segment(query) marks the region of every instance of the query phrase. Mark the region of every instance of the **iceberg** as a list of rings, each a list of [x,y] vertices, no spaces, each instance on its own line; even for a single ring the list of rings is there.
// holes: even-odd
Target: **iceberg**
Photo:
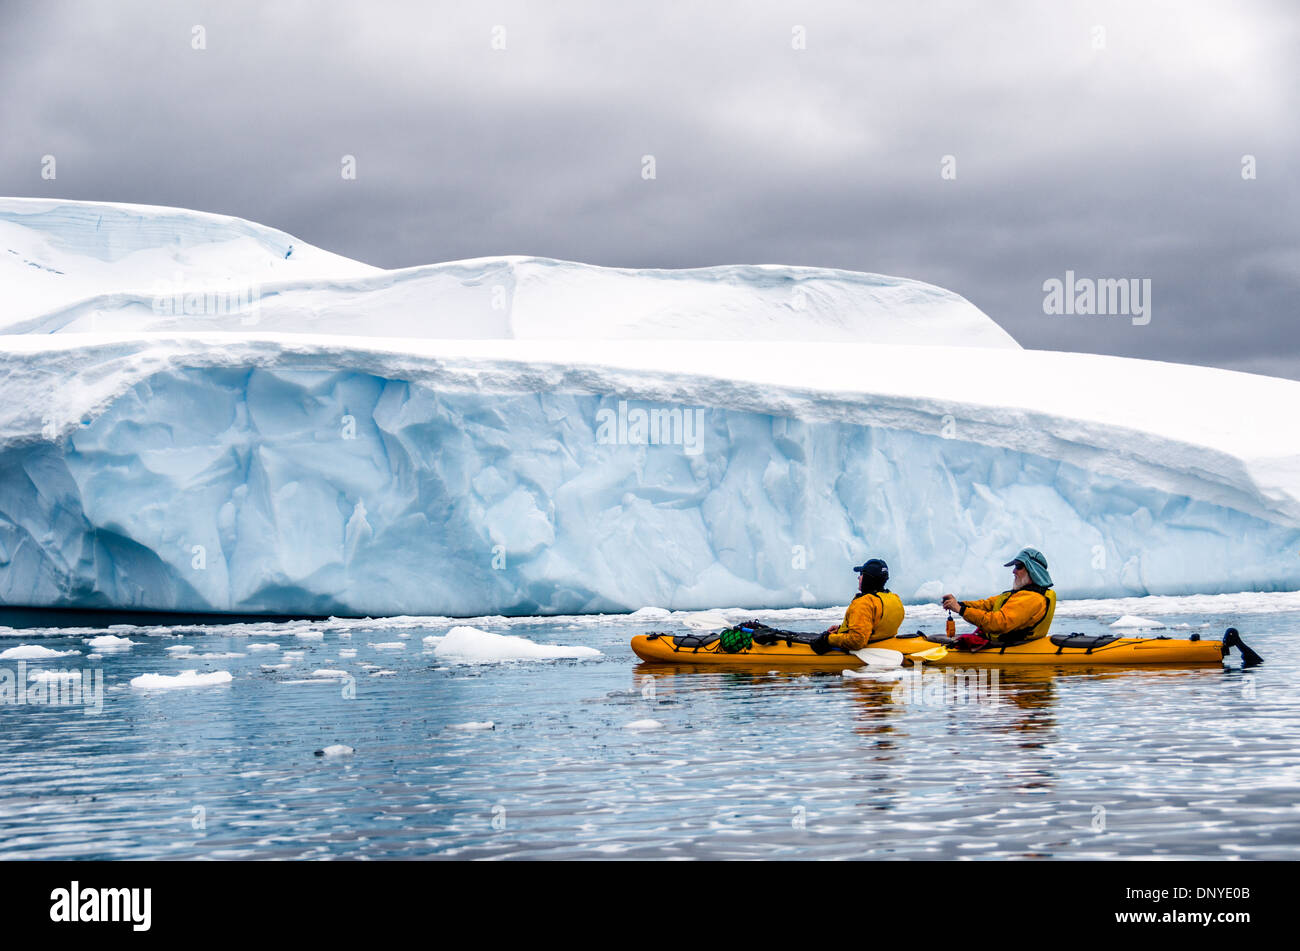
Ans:
[[[904,600],[984,596],[1007,586],[1005,561],[1024,544],[1044,550],[1063,598],[1291,590],[1300,586],[1300,431],[1291,418],[1300,383],[1230,371],[1095,355],[1024,350],[989,317],[955,293],[904,278],[816,268],[752,265],[670,271],[615,269],[530,257],[485,258],[388,271],[351,261],[259,224],[179,209],[38,199],[0,199],[0,560],[0,602],[11,605],[334,616],[571,614],[661,609],[826,607],[852,595],[851,566],[872,555],[885,558]]]

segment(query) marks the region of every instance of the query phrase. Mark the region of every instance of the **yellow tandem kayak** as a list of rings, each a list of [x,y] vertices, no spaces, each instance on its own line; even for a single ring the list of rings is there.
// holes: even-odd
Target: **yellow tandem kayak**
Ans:
[[[996,666],[1203,665],[1221,665],[1224,655],[1222,640],[1196,640],[1165,637],[1126,637],[1110,635],[1055,635],[1007,647],[991,646],[977,652],[951,650],[943,657],[927,662],[939,666]],[[645,662],[680,665],[801,667],[831,669],[863,666],[863,661],[853,655],[838,650],[819,656],[804,642],[782,639],[771,645],[752,644],[749,648],[731,654],[723,651],[718,637],[652,633],[632,637],[631,646],[636,655]],[[899,651],[906,656],[934,648],[936,644],[919,635],[871,642],[870,648]]]

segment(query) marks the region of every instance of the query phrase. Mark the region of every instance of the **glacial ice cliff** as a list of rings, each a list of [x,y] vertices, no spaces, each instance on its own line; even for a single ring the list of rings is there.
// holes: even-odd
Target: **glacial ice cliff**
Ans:
[[[1064,598],[1300,588],[1300,430],[1289,417],[1300,402],[1300,383],[1225,371],[1089,355],[1025,351],[968,301],[942,289],[897,278],[811,268],[743,266],[677,271],[607,269],[536,258],[489,258],[387,272],[336,256],[261,225],[187,210],[0,198],[0,603],[29,606],[88,606],[252,613],[477,615],[844,603],[853,592],[851,565],[872,554],[887,558],[904,599],[987,594],[1006,586],[1006,558],[1025,543],[1044,550]]]

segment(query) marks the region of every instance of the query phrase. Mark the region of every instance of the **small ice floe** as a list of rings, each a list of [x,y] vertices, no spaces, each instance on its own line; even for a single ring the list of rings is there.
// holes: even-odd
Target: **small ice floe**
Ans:
[[[126,650],[138,643],[126,637],[107,634],[109,635],[101,635],[86,639],[86,643],[93,649],[101,651],[107,651]]]
[[[434,649],[435,656],[441,660],[462,664],[483,664],[513,661],[567,659],[580,659],[601,656],[601,652],[586,646],[542,645],[517,636],[496,634],[466,626],[459,626],[451,629]]]
[[[190,654],[194,649],[193,645],[187,645],[184,644],[165,647],[164,650],[174,655]]]
[[[246,649],[251,652],[271,651],[281,649],[279,644],[268,642],[266,643],[254,643],[246,645]]]
[[[248,656],[244,653],[232,652],[223,652],[221,653],[207,653],[195,655],[186,655],[195,659],[230,659]]]
[[[636,731],[647,731],[660,729],[664,726],[661,722],[653,719],[644,719],[633,721],[625,725],[625,729]]]
[[[285,651],[282,655],[283,660],[292,661],[302,660],[305,656],[305,651]]]
[[[294,632],[294,636],[303,640],[324,640],[324,632],[313,630],[305,630],[303,631]]]
[[[262,670],[281,670],[288,669],[292,666],[287,663],[282,663],[278,664],[264,664],[260,665]]]
[[[355,658],[359,652],[355,649],[346,648],[348,649],[340,649],[338,652],[340,658]]]
[[[428,648],[435,648],[445,640],[445,635],[429,635],[424,637],[422,643]]]
[[[478,731],[495,730],[495,725],[494,721],[469,721],[461,723],[447,725],[447,729],[463,731]]]
[[[371,671],[370,676],[374,677],[391,676],[395,676],[396,671],[385,669]]]
[[[354,748],[340,744],[336,744],[315,751],[314,755],[318,757],[335,757],[339,756],[350,755],[355,752]]]
[[[1153,620],[1132,615],[1125,615],[1110,625],[1111,628],[1132,629],[1160,629],[1166,627],[1163,623]]]
[[[405,650],[406,644],[401,641],[392,641],[388,642],[370,643],[369,646],[379,650]]]
[[[312,672],[311,677],[322,678],[342,679],[350,676],[347,671],[335,669],[318,669]]]
[[[187,670],[175,675],[155,674],[143,674],[131,679],[130,687],[142,689],[173,689],[178,688],[212,686],[230,683],[234,679],[229,671],[222,671],[200,674],[195,670]]]
[[[36,660],[78,654],[76,650],[59,651],[38,645],[19,645],[0,652],[0,659],[13,659]]]

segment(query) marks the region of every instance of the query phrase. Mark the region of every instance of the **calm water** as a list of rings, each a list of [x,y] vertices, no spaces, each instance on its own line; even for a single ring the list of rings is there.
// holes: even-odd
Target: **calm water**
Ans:
[[[436,660],[420,640],[451,625],[369,631],[362,623],[313,625],[324,640],[299,640],[301,625],[128,631],[138,646],[91,661],[83,637],[45,631],[0,638],[0,649],[26,643],[83,651],[29,668],[102,667],[107,681],[103,712],[89,717],[76,707],[0,706],[0,858],[725,858],[944,858],[1037,857],[1300,858],[1300,701],[1294,645],[1300,613],[1169,617],[1216,639],[1231,622],[1267,661],[1261,668],[1004,672],[977,698],[904,681],[854,681],[831,675],[658,669],[639,664],[627,645],[630,635],[666,625],[619,618],[479,626],[548,643],[592,645],[604,659],[452,668]],[[156,692],[126,686],[137,673],[230,670],[229,685]],[[322,667],[354,674],[355,699],[337,682],[293,683]],[[178,658],[164,648],[191,644],[194,654],[239,652],[243,657]],[[1101,632],[1106,620],[1069,618],[1057,629]],[[300,660],[248,645],[269,642],[305,652]],[[355,748],[352,755],[323,758],[313,752],[335,743]],[[454,729],[472,721],[493,721],[494,729]],[[658,729],[627,729],[629,722],[658,720]]]

